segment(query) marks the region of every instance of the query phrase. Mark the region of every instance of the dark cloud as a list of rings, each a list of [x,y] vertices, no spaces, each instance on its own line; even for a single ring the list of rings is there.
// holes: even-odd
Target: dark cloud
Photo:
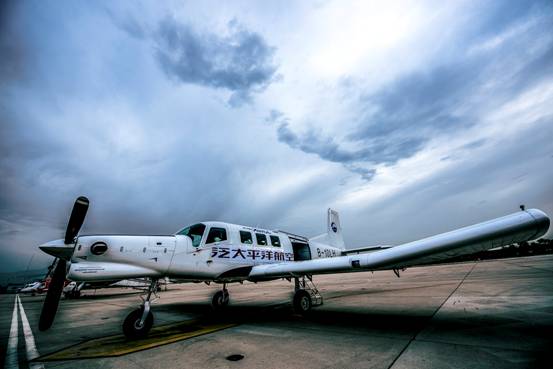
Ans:
[[[122,15],[116,12],[109,8],[105,8],[104,11],[116,26],[130,36],[136,39],[141,40],[146,38],[149,32],[145,29],[145,25],[140,23],[132,14],[126,13]]]
[[[361,176],[362,179],[366,181],[370,181],[376,174],[376,170],[374,169],[369,169],[362,167],[350,164],[345,165],[345,166],[348,170]]]
[[[188,25],[177,23],[173,18],[166,18],[160,23],[156,38],[157,44],[157,57],[164,71],[171,77],[181,82],[226,89],[232,92],[229,102],[234,107],[250,100],[252,93],[264,90],[273,80],[277,69],[273,59],[275,49],[267,44],[261,35],[243,28],[235,21],[229,22],[228,35],[220,35],[213,33],[198,33]]]
[[[350,219],[349,227],[363,229],[364,235],[352,235],[354,244],[370,243],[388,243],[395,244],[407,242],[518,211],[519,204],[526,204],[528,208],[537,207],[551,214],[553,207],[553,198],[551,194],[551,184],[553,180],[553,171],[547,169],[553,164],[550,154],[553,150],[552,130],[553,124],[553,115],[545,115],[535,120],[529,119],[527,130],[522,130],[507,140],[491,140],[479,151],[479,155],[468,160],[459,160],[446,168],[400,189],[394,193],[393,199],[385,198],[377,199]],[[367,216],[378,213],[377,217],[366,223]],[[383,237],[382,229],[395,229]],[[402,232],[397,232],[397,222],[401,223]],[[553,229],[550,229],[548,237],[553,236]]]
[[[23,75],[26,63],[26,58],[29,51],[25,47],[27,43],[24,39],[24,33],[19,22],[21,15],[21,8],[17,1],[0,1],[0,87],[11,81],[21,77]]]
[[[453,37],[457,41],[455,62],[431,66],[402,75],[376,91],[352,91],[360,96],[352,108],[360,119],[355,126],[341,138],[326,137],[313,127],[301,133],[294,132],[289,121],[280,113],[271,112],[267,120],[278,122],[277,136],[280,141],[295,149],[318,155],[321,159],[344,164],[346,168],[369,181],[374,175],[374,170],[367,169],[370,175],[360,173],[358,163],[381,164],[389,165],[413,155],[424,148],[427,142],[439,136],[447,136],[481,123],[482,115],[496,109],[526,90],[543,81],[543,76],[553,74],[553,37],[542,32],[553,27],[552,17],[543,16],[543,7],[518,4],[524,11],[513,11],[509,6],[495,7],[475,27],[481,31],[477,37],[471,32]],[[481,47],[492,38],[505,39],[490,47]],[[511,35],[505,36],[501,32],[508,32],[510,26],[515,28]],[[344,147],[358,147],[354,151]],[[476,142],[474,148],[484,142]]]
[[[374,140],[370,146],[362,147],[358,149],[345,149],[331,137],[324,136],[315,130],[311,129],[301,134],[297,134],[291,130],[288,123],[284,122],[277,127],[277,136],[279,141],[284,143],[292,148],[301,150],[306,153],[314,154],[318,155],[321,159],[336,163],[351,164],[357,162],[364,162],[374,164],[393,164],[401,158],[408,157],[412,155],[419,150],[423,140],[415,138],[400,140],[393,142],[388,142],[384,140]]]
[[[343,164],[345,168],[352,172],[360,175],[362,179],[369,181],[375,176],[376,170],[372,168],[365,168],[355,163],[382,164],[393,164],[401,158],[408,157],[412,155],[419,150],[422,144],[422,140],[415,138],[411,138],[389,142],[385,140],[374,140],[370,146],[364,146],[358,149],[346,149],[336,142],[334,138],[325,136],[313,129],[311,129],[301,134],[298,134],[292,131],[287,120],[280,115],[276,116],[281,120],[277,128],[277,137],[280,142],[284,143],[292,148],[297,149],[309,154],[315,154],[324,160]],[[271,116],[267,119],[271,120]]]
[[[369,143],[376,138],[396,139],[410,137],[425,140],[440,133],[449,133],[477,124],[483,112],[493,110],[542,80],[543,76],[553,72],[553,38],[542,31],[553,26],[553,18],[541,15],[543,9],[523,4],[519,4],[525,11],[515,12],[508,6],[495,7],[488,18],[478,27],[488,38],[468,36],[463,39],[462,35],[455,38],[458,42],[455,61],[400,76],[394,81],[376,92],[361,95],[359,103],[362,117],[356,130],[347,137],[352,140]],[[483,46],[496,38],[500,39],[495,46]],[[514,34],[505,37],[510,25]],[[516,27],[523,29],[517,33]]]

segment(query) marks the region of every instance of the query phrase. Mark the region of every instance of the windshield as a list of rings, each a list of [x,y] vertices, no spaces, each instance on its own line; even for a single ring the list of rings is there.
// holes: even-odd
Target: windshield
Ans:
[[[192,244],[195,248],[199,246],[204,232],[206,227],[205,225],[200,223],[201,224],[196,224],[188,227],[184,229],[177,233],[177,235],[184,235],[190,237],[192,240]]]

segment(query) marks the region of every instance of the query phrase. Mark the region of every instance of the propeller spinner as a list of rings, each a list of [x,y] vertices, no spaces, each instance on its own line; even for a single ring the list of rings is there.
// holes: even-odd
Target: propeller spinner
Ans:
[[[58,252],[50,252],[59,258],[53,273],[52,277],[42,309],[39,321],[39,330],[44,331],[50,328],[54,320],[58,307],[66,276],[67,262],[71,258],[74,248],[75,239],[84,221],[89,205],[89,201],[86,197],[82,196],[77,198],[73,207],[68,223],[64,240],[65,245],[73,244],[73,248],[54,245],[49,246],[52,250],[58,250]],[[65,249],[65,252],[59,252],[59,249]],[[47,243],[42,249],[49,247]]]

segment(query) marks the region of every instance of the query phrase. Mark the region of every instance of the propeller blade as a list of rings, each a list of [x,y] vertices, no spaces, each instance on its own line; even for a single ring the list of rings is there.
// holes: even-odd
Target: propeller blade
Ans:
[[[53,270],[55,264],[57,260],[57,258],[54,258],[53,262],[48,266],[47,272],[43,279],[44,280],[46,280],[51,274]]]
[[[69,244],[73,243],[75,237],[78,233],[84,221],[89,205],[89,201],[86,197],[82,196],[76,200],[68,223],[64,240],[65,244]]]
[[[56,267],[53,273],[51,281],[49,285],[46,297],[44,301],[39,321],[39,330],[44,331],[50,328],[54,320],[58,308],[59,302],[64,285],[66,274],[66,261],[62,259],[59,259]]]

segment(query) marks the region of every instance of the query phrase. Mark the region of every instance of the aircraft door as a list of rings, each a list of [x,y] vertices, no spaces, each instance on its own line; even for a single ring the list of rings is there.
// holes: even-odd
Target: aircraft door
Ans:
[[[291,241],[294,254],[294,260],[297,261],[311,260],[311,251],[308,243],[303,242]]]
[[[180,275],[186,277],[193,274],[195,264],[193,255],[196,248],[192,246],[192,240],[188,236],[180,235],[176,235],[176,246],[174,250],[170,264],[169,271],[168,269],[169,274]]]

